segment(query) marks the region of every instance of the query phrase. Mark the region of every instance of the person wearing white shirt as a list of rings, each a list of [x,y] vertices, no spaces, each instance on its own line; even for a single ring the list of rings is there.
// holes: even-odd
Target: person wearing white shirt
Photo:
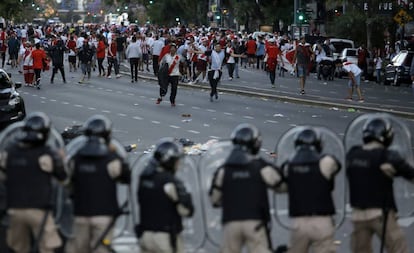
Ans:
[[[126,51],[126,56],[130,63],[131,75],[131,83],[136,82],[137,82],[138,74],[138,66],[139,60],[142,54],[141,48],[139,44],[138,45],[137,40],[135,36],[133,36],[130,44],[127,46]]]
[[[224,50],[221,50],[221,46],[218,42],[211,54],[211,63],[210,68],[208,71],[208,77],[211,88],[210,99],[211,103],[213,101],[213,97],[214,95],[217,100],[218,98],[217,85],[220,80],[222,73],[221,69],[225,56]]]
[[[152,52],[153,70],[155,75],[158,75],[159,65],[159,58],[161,51],[165,44],[165,42],[159,38],[158,34],[155,38],[155,40],[152,45]]]
[[[360,79],[362,71],[357,65],[351,62],[345,61],[343,64],[343,69],[347,72],[349,77],[348,86],[348,95],[347,99],[351,101],[352,101],[352,99],[354,88],[356,89],[357,94],[359,98],[359,102],[364,102],[360,88]]]
[[[185,59],[176,53],[177,49],[177,48],[176,44],[172,43],[170,45],[170,52],[165,55],[162,59],[160,63],[160,67],[161,66],[165,63],[169,64],[168,65],[168,84],[171,84],[170,102],[172,107],[175,107],[175,100],[177,92],[178,82],[180,75],[181,75],[179,67],[180,63],[185,63]],[[168,89],[168,85],[166,88],[160,87],[160,97],[158,98],[156,103],[159,104],[162,100],[162,99],[166,94]]]

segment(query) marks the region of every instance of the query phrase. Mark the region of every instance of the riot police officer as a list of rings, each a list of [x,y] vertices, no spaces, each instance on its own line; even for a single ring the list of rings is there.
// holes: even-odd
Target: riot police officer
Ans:
[[[72,253],[108,252],[109,249],[105,247],[100,240],[105,239],[112,240],[112,224],[120,214],[120,209],[117,197],[117,182],[128,184],[130,180],[130,172],[124,149],[118,142],[111,137],[112,123],[109,119],[101,115],[94,115],[88,119],[84,125],[84,135],[74,139],[67,147],[70,176],[74,207],[74,238],[69,241],[67,252]]]
[[[312,246],[314,252],[323,253],[327,253],[336,252],[336,247],[334,243],[334,236],[335,228],[332,216],[335,214],[335,206],[332,196],[332,192],[334,188],[334,177],[341,167],[339,161],[334,156],[322,153],[322,144],[320,135],[317,131],[310,127],[299,128],[294,137],[294,146],[295,150],[288,160],[281,166],[283,173],[284,181],[288,189],[289,215],[292,219],[292,225],[291,244],[288,253],[301,253],[308,252]]]
[[[140,242],[141,252],[146,253],[184,253],[182,234],[181,233],[183,229],[182,222],[182,217],[192,217],[194,210],[191,194],[187,192],[183,182],[174,175],[183,156],[182,148],[171,139],[167,138],[160,140],[156,147],[152,157],[144,170],[140,175],[138,189],[138,200],[140,212],[140,224],[136,226],[136,232]]]
[[[398,225],[396,216],[397,208],[394,196],[393,181],[393,176],[401,176],[409,180],[414,180],[414,170],[402,155],[395,150],[388,149],[394,138],[393,122],[392,118],[375,116],[367,119],[362,130],[362,145],[353,145],[347,153],[347,162],[346,171],[349,183],[350,195],[350,203],[353,209],[352,214],[352,219],[354,227],[351,238],[351,244],[352,252],[372,252],[372,247],[371,243],[373,234],[376,234],[381,239],[382,243],[381,248],[385,246],[388,253],[408,253],[409,251],[403,232]],[[399,145],[410,137],[402,139],[395,144]],[[361,131],[361,127],[355,129]],[[347,139],[352,136],[346,136]]]
[[[6,176],[7,202],[8,214],[10,218],[10,222],[7,234],[7,244],[15,253],[25,253],[29,252],[32,246],[41,253],[51,253],[61,245],[61,239],[58,234],[52,212],[52,177],[63,182],[67,177],[64,166],[64,158],[63,149],[57,150],[53,145],[49,145],[48,140],[51,139],[51,122],[46,114],[39,112],[35,112],[28,116],[23,124],[16,123],[10,127],[9,137],[14,132],[20,132],[16,136],[15,140],[11,141],[2,151],[0,161],[0,167],[4,171]],[[31,243],[32,238],[35,240]]]
[[[224,226],[223,237],[222,253],[241,253],[243,246],[247,246],[249,252],[260,253],[265,253],[272,252],[272,248],[268,226],[271,221],[269,211],[269,205],[267,192],[267,188],[272,188],[276,189],[282,180],[281,176],[275,168],[258,155],[262,142],[261,136],[259,131],[255,126],[248,124],[241,124],[234,129],[231,135],[233,145],[233,149],[222,167],[217,169],[214,175],[209,193],[211,201],[214,207],[222,207],[222,222]]]

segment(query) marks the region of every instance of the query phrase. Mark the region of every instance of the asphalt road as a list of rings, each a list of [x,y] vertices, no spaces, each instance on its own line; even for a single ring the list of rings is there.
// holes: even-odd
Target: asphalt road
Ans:
[[[109,79],[98,77],[95,71],[89,83],[79,85],[80,71],[74,73],[66,72],[68,84],[63,84],[59,73],[53,85],[49,82],[51,71],[42,73],[42,88],[38,90],[28,87],[22,87],[20,91],[25,100],[27,112],[44,111],[50,116],[56,128],[61,131],[67,126],[81,123],[94,114],[104,114],[114,122],[113,136],[125,144],[135,143],[139,145],[136,151],[130,155],[131,162],[135,160],[162,137],[187,138],[197,143],[204,143],[212,139],[227,139],[236,125],[245,122],[254,124],[262,131],[263,141],[262,155],[270,159],[269,153],[273,151],[280,136],[292,127],[299,125],[322,125],[332,129],[342,139],[347,125],[357,116],[362,113],[357,110],[349,110],[330,106],[324,107],[306,105],[271,99],[260,96],[249,96],[220,92],[218,101],[209,102],[209,90],[205,84],[196,89],[179,87],[175,108],[165,101],[156,106],[155,101],[158,96],[158,85],[153,81],[140,79],[138,83],[130,83],[128,75],[117,79]],[[215,228],[219,223],[219,218],[202,196],[207,192],[199,184],[200,179],[190,171],[183,177],[196,179],[186,184],[192,188],[197,207],[204,208],[205,214],[216,219],[205,219],[200,209],[195,218],[186,222],[187,229],[185,233],[186,237],[192,240],[188,242],[189,252],[197,251],[193,248],[202,248],[196,252],[218,252],[214,245],[220,242],[220,233]],[[239,85],[263,86],[262,91],[272,90],[265,74],[249,69],[240,71],[241,78],[223,82],[223,86],[232,84],[236,90]],[[345,253],[349,252],[349,237],[353,227],[349,221],[349,210],[342,204],[338,204],[337,209],[344,214],[347,218],[336,234],[338,252]],[[134,252],[127,242],[133,239],[131,232],[131,222],[121,220],[117,225],[117,232],[123,231],[123,237],[117,240],[119,252]],[[414,210],[414,188],[404,185],[398,195],[402,195],[398,205],[404,214]],[[288,243],[289,233],[275,221],[272,231],[272,239],[275,245]],[[296,94],[297,80],[288,76],[277,81],[290,92]],[[414,218],[407,217],[400,220],[409,239],[414,236]],[[339,197],[338,202],[345,196],[344,189],[340,187],[345,181],[342,174],[337,177],[337,189],[335,195]],[[282,220],[286,220],[286,210],[283,206],[283,197],[278,199],[278,208],[271,212],[280,216]],[[410,107],[408,102],[412,102],[411,89],[402,88],[400,97],[408,100],[404,106]],[[345,80],[337,80],[329,83],[329,86],[343,87]],[[331,92],[327,89],[326,93],[338,98],[343,97],[344,91]],[[398,97],[381,99],[397,106]],[[22,81],[24,77],[13,70],[14,81]],[[401,119],[409,125],[410,129],[414,129],[414,122],[409,119]],[[126,187],[120,189],[120,197],[126,198]],[[192,156],[195,168],[201,158]],[[310,88],[307,96],[312,96],[315,88]],[[414,251],[414,241],[409,241],[411,251]],[[204,223],[212,229],[204,231]],[[205,233],[210,240],[203,241]],[[380,93],[374,96],[381,100]],[[377,248],[379,241],[375,241]],[[400,87],[388,87],[392,89]]]

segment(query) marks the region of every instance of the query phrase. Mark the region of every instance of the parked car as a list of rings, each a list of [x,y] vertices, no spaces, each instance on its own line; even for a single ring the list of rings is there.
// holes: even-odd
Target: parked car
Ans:
[[[398,86],[403,83],[411,84],[410,68],[414,53],[413,51],[402,50],[392,59],[390,63],[386,66],[385,71],[384,85],[388,85],[391,84],[395,86]]]
[[[330,42],[335,48],[335,52],[333,52],[333,54],[334,60],[338,59],[345,48],[355,48],[354,43],[352,40],[336,38],[329,38]]]
[[[11,75],[7,73],[2,69],[0,69],[0,130],[2,130],[12,123],[19,121],[24,119],[26,115],[25,105],[23,99],[17,91],[17,89],[21,87],[22,84],[19,82],[14,83],[11,79]]]

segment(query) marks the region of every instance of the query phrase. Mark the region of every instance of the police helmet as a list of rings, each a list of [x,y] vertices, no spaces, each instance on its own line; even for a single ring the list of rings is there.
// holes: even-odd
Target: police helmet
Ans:
[[[373,141],[377,141],[381,143],[385,146],[387,147],[392,143],[393,137],[393,130],[390,121],[384,118],[375,118],[370,120],[364,125],[363,130],[363,142],[366,143]]]
[[[21,139],[22,142],[36,144],[40,144],[45,143],[49,136],[51,126],[51,122],[49,117],[45,113],[41,112],[36,112],[29,114],[24,123],[23,130],[24,135]]]
[[[309,128],[307,128],[298,133],[296,137],[295,138],[294,144],[296,149],[304,147],[310,148],[314,148],[317,152],[321,152],[322,150],[321,138],[320,137],[313,129]]]
[[[153,156],[156,161],[166,170],[174,171],[176,168],[176,164],[179,159],[184,155],[182,148],[171,139],[169,138],[165,138],[160,140],[158,144],[156,146]]]
[[[89,118],[86,122],[84,126],[84,135],[90,137],[99,137],[103,138],[106,142],[109,142],[111,136],[112,126],[112,122],[106,117],[102,115],[93,115],[93,116]]]
[[[239,125],[232,131],[231,138],[234,145],[237,145],[248,150],[251,154],[257,154],[261,148],[262,142],[261,134],[257,128],[250,124],[244,123]]]

